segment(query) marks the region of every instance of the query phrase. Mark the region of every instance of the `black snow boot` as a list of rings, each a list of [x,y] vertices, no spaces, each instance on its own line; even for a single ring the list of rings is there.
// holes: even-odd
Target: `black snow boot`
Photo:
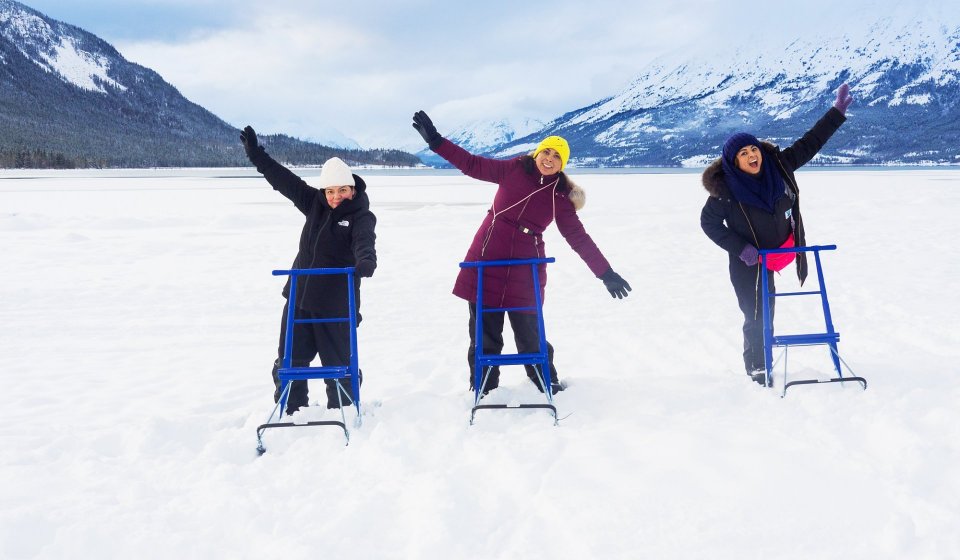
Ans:
[[[352,403],[349,381],[344,379],[338,380],[325,380],[326,385],[327,409],[333,409],[340,408],[341,404],[349,407]]]
[[[756,370],[747,374],[753,381],[761,385],[766,386],[766,374],[765,370]]]
[[[481,393],[481,398],[486,395],[491,391],[499,387],[499,380],[500,374],[499,367],[493,367],[487,376],[486,382]],[[473,377],[473,369],[471,366],[471,373],[469,383],[471,393],[475,392],[475,389]],[[483,382],[482,377],[480,382]]]
[[[291,386],[288,394],[287,403],[285,414],[290,415],[303,407],[308,406],[308,386],[306,380],[291,381]],[[274,362],[272,370],[272,375],[275,385],[274,402],[279,402],[281,394],[281,384],[279,380],[278,371],[282,361],[278,358]],[[291,367],[305,367],[309,366],[309,362],[294,362]]]
[[[327,400],[327,409],[333,409],[340,408],[341,404],[345,406],[350,406],[354,404],[352,398],[351,384],[349,379],[338,379],[336,380],[325,380]],[[359,370],[358,380],[361,387],[363,378],[362,370]],[[340,388],[338,400],[338,384]]]
[[[527,377],[537,388],[542,393],[544,392],[542,379],[537,372],[536,369],[531,366],[527,366]],[[553,375],[551,379],[551,393],[554,395],[562,391],[567,387]]]

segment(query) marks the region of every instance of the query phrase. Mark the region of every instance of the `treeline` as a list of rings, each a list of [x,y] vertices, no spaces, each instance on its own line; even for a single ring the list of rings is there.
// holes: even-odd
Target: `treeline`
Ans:
[[[82,157],[71,157],[59,152],[53,153],[37,149],[32,151],[22,150],[18,151],[0,150],[0,168],[17,169],[66,169],[89,168],[101,168],[106,166],[106,162],[102,160],[95,161]]]
[[[173,137],[131,127],[111,133],[105,123],[84,127],[52,126],[46,122],[6,119],[0,116],[0,168],[31,168],[54,169],[96,168],[192,167],[237,167],[250,165],[239,142],[239,129],[232,133],[216,129],[213,134]],[[353,165],[366,165],[404,167],[414,166],[422,163],[415,155],[398,150],[380,149],[368,150],[335,148],[280,135],[262,137],[262,141],[271,156],[280,161],[294,165],[320,165],[331,157],[337,156]]]
[[[276,160],[295,165],[320,165],[330,158],[336,156],[351,164],[404,167],[413,166],[421,163],[420,159],[412,154],[398,150],[382,149],[365,150],[336,148],[302,141],[285,135],[265,135],[260,137],[261,142],[268,153]],[[242,164],[247,165],[245,156]]]

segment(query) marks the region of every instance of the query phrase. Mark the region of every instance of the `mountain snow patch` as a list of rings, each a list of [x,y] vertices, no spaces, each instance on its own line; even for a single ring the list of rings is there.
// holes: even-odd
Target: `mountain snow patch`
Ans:
[[[108,84],[125,92],[127,88],[108,76],[109,61],[105,58],[78,49],[71,38],[65,36],[60,43],[52,46],[53,55],[40,52],[40,57],[46,62],[45,66],[57,73],[66,81],[86,90],[107,93],[102,84]]]

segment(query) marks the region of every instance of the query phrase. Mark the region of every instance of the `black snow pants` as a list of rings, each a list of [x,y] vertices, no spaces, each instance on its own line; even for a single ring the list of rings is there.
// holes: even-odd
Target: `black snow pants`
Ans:
[[[743,332],[743,355],[746,373],[749,374],[760,371],[765,371],[765,364],[763,342],[763,316],[761,296],[761,290],[760,265],[748,266],[743,264],[740,260],[735,258],[730,260],[729,268],[731,281],[735,291],[740,309],[744,315]],[[774,278],[773,271],[765,270],[768,280],[771,293],[775,293]],[[776,298],[770,298],[771,321],[773,318]]]
[[[348,365],[350,356],[350,331],[347,323],[295,323],[292,350],[292,367],[307,367],[318,354],[323,366]],[[339,408],[339,403],[352,404],[349,396],[351,393],[349,380],[344,379],[336,380],[326,379],[327,408]],[[293,413],[300,408],[308,405],[308,382],[304,380],[292,381],[287,403],[287,414]],[[283,309],[277,360],[274,362],[272,374],[275,387],[274,401],[278,403],[281,393],[281,384],[278,377],[278,369],[282,363],[285,342],[288,306],[288,302]],[[298,308],[296,312],[296,319],[315,319],[324,317]],[[338,401],[337,388],[339,384],[346,393],[341,393]],[[362,373],[358,380],[362,382]]]
[[[503,334],[504,314],[508,315],[518,353],[539,353],[539,342],[538,321],[536,315],[518,312],[495,312],[483,314],[483,349],[485,354],[500,354],[504,345]],[[468,351],[468,361],[470,373],[470,389],[474,390],[476,339],[475,341],[476,318],[476,303],[469,303],[469,327],[470,345]],[[547,347],[551,379],[552,393],[562,390],[553,361],[554,349],[548,341]],[[499,386],[500,368],[493,366],[482,389],[484,395]],[[527,377],[543,393],[543,382],[536,368],[532,365],[524,365]],[[481,372],[481,383],[486,372]]]

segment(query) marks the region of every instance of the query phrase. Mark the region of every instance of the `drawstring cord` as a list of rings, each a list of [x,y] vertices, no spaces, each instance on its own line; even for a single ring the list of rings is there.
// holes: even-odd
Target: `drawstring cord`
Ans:
[[[557,186],[559,180],[559,176],[554,182],[538,189],[529,194],[503,210],[497,211],[493,203],[490,210],[493,216],[491,223],[485,235],[481,250],[481,256],[483,256],[487,245],[492,236],[493,229],[495,225],[497,217],[502,214],[521,204],[521,203],[528,203],[531,198],[538,193],[546,189]],[[524,207],[521,211],[521,215],[527,206],[524,204]],[[554,202],[554,219],[555,217],[555,200]],[[541,177],[541,185],[543,181],[543,177]]]

